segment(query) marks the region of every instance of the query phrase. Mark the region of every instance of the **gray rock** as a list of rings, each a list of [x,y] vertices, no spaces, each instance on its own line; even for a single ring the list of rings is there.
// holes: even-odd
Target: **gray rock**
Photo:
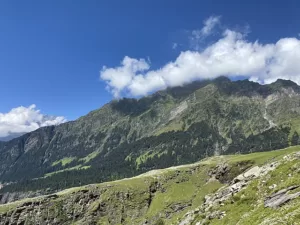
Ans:
[[[296,198],[300,196],[300,192],[297,192],[292,194],[288,194],[288,192],[295,189],[299,187],[300,185],[295,185],[279,191],[266,198],[266,199],[264,202],[265,207],[276,208],[281,206],[291,200]]]

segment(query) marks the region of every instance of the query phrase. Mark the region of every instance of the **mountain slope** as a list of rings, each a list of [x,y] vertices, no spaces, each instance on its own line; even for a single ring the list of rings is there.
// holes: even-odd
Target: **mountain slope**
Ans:
[[[241,155],[215,156],[194,164],[187,165],[152,171],[137,177],[106,183],[89,185],[70,189],[54,194],[7,204],[0,206],[0,224],[60,224],[148,224],[152,225],[173,224],[187,225],[196,224],[298,224],[300,199],[299,195],[299,172],[300,146],[281,150]],[[272,201],[272,196],[278,196],[280,190],[280,197],[286,201]],[[287,189],[293,189],[288,193]],[[293,198],[287,198],[294,194]]]
[[[45,190],[49,192],[69,187],[118,179],[134,176],[150,170],[155,169],[195,162],[205,157],[222,154],[245,153],[278,149],[299,143],[300,103],[300,87],[290,81],[279,80],[269,85],[263,85],[245,80],[233,82],[226,78],[222,77],[211,81],[196,82],[182,87],[171,88],[140,99],[124,99],[112,102],[75,121],[56,126],[42,128],[0,145],[0,183],[6,184],[0,193]]]

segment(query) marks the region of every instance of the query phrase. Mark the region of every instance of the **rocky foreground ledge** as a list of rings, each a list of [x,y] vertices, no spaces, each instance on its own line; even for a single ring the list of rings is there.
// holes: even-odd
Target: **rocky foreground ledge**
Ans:
[[[293,164],[292,168],[296,168],[300,159],[300,152],[296,152],[285,156],[283,158],[261,166],[255,166],[234,178],[230,184],[220,188],[219,190],[212,194],[206,195],[203,203],[200,207],[188,212],[179,224],[182,225],[194,224],[198,225],[210,223],[217,218],[220,222],[227,214],[226,210],[222,211],[222,209],[228,208],[228,205],[232,205],[232,208],[239,204],[238,202],[244,199],[248,201],[246,195],[255,195],[250,197],[257,200],[255,207],[259,207],[263,199],[263,206],[266,207],[277,209],[288,203],[290,201],[300,196],[300,185],[289,185],[293,183],[297,183],[298,179],[300,180],[300,169],[294,174],[285,174],[280,169],[286,166],[292,172],[288,165]],[[282,177],[278,186],[275,179],[273,181],[275,183],[269,186],[264,184],[272,182],[272,178],[275,174]],[[250,212],[245,212],[240,221],[244,218],[250,217]],[[254,186],[257,192],[255,193],[247,189],[252,189]],[[249,204],[248,204],[249,210],[254,206]],[[287,186],[286,188],[280,189],[280,186]],[[289,178],[287,183],[284,183],[287,177]],[[269,195],[267,194],[273,191],[273,194]]]
[[[7,204],[0,206],[0,225],[25,224],[137,224],[178,224],[182,225],[195,224],[299,224],[300,207],[300,146],[277,151],[220,157],[213,157],[194,164],[153,171],[136,177],[108,183],[88,185],[83,187],[73,188],[55,194],[33,198]]]

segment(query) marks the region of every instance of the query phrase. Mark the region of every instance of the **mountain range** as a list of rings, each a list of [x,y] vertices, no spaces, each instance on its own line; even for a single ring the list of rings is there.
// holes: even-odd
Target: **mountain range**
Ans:
[[[42,127],[37,130],[5,142],[0,142],[0,183],[4,186],[0,190],[0,199],[2,203],[26,197],[51,193],[71,187],[116,180],[135,176],[154,169],[160,169],[189,163],[193,163],[205,158],[219,155],[240,154],[273,150],[299,144],[300,120],[300,87],[294,82],[280,79],[271,84],[263,85],[246,80],[232,81],[225,77],[220,77],[214,80],[197,81],[180,87],[169,88],[163,91],[159,91],[149,96],[138,99],[125,98],[113,101],[79,119],[56,126]]]

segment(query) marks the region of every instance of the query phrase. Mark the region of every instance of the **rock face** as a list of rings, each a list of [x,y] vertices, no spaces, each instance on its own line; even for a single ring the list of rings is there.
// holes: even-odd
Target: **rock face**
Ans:
[[[204,210],[206,211],[214,205],[219,204],[227,200],[234,195],[239,192],[244,188],[254,179],[265,175],[269,172],[276,169],[276,167],[280,164],[278,163],[271,163],[261,167],[257,166],[252,167],[252,168],[234,178],[232,182],[226,187],[222,188],[212,195],[209,195],[205,196],[204,206]]]
[[[210,175],[211,179],[215,179],[221,181],[223,183],[227,182],[226,181],[224,178],[229,171],[230,171],[230,167],[229,164],[225,163],[221,163],[218,165],[213,169],[209,171],[209,177]]]
[[[285,156],[282,160],[271,162],[273,163],[268,163],[262,166],[255,166],[249,169],[243,173],[237,176],[227,185],[221,188],[214,193],[205,196],[203,204],[198,208],[185,214],[179,225],[187,225],[192,224],[193,221],[197,221],[197,217],[201,214],[201,219],[195,224],[197,225],[206,224],[210,221],[214,219],[221,219],[226,216],[226,212],[215,209],[221,206],[223,206],[229,202],[234,203],[234,197],[243,190],[246,190],[249,185],[255,180],[262,179],[266,176],[271,172],[276,170],[280,165],[290,161],[298,160],[300,152],[293,154]],[[277,208],[283,205],[291,200],[296,198],[300,196],[300,192],[289,194],[288,192],[296,189],[300,187],[299,185],[295,185],[281,190],[267,197],[264,202],[265,207]],[[224,166],[224,163],[218,166],[214,169],[212,174],[225,174],[225,171],[229,171],[229,165]],[[216,171],[221,171],[221,173],[216,173]]]
[[[289,191],[296,189],[299,187],[300,187],[299,185],[295,185],[281,190],[277,192],[266,198],[266,199],[264,202],[265,207],[267,207],[276,208],[281,206],[291,200],[296,198],[300,196],[300,192],[297,192],[292,194],[288,194]]]
[[[0,215],[0,225],[13,224],[70,224],[73,222],[77,222],[77,224],[95,224],[100,221],[104,224],[120,224],[124,222],[125,218],[136,218],[144,214],[148,208],[147,189],[142,189],[134,193],[129,190],[124,190],[110,192],[113,187],[108,186],[100,187],[91,185],[86,189],[72,192],[66,196],[60,196],[55,194],[22,203],[13,210]],[[131,205],[130,199],[139,199],[141,200],[134,203],[137,205]],[[106,197],[109,192],[109,198]]]
[[[269,172],[275,169],[278,165],[278,163],[272,163],[261,167],[257,166],[254,167],[248,170],[244,173],[239,175],[233,179],[229,186],[225,187],[224,187],[219,190],[214,194],[205,196],[205,200],[201,208],[201,211],[207,212],[211,210],[215,205],[224,204],[224,202],[232,197],[248,186],[249,183],[254,179],[265,175]],[[207,213],[205,220],[210,220],[214,218],[219,218],[219,219],[223,218],[226,214],[225,212],[215,211],[210,212],[212,213]]]

